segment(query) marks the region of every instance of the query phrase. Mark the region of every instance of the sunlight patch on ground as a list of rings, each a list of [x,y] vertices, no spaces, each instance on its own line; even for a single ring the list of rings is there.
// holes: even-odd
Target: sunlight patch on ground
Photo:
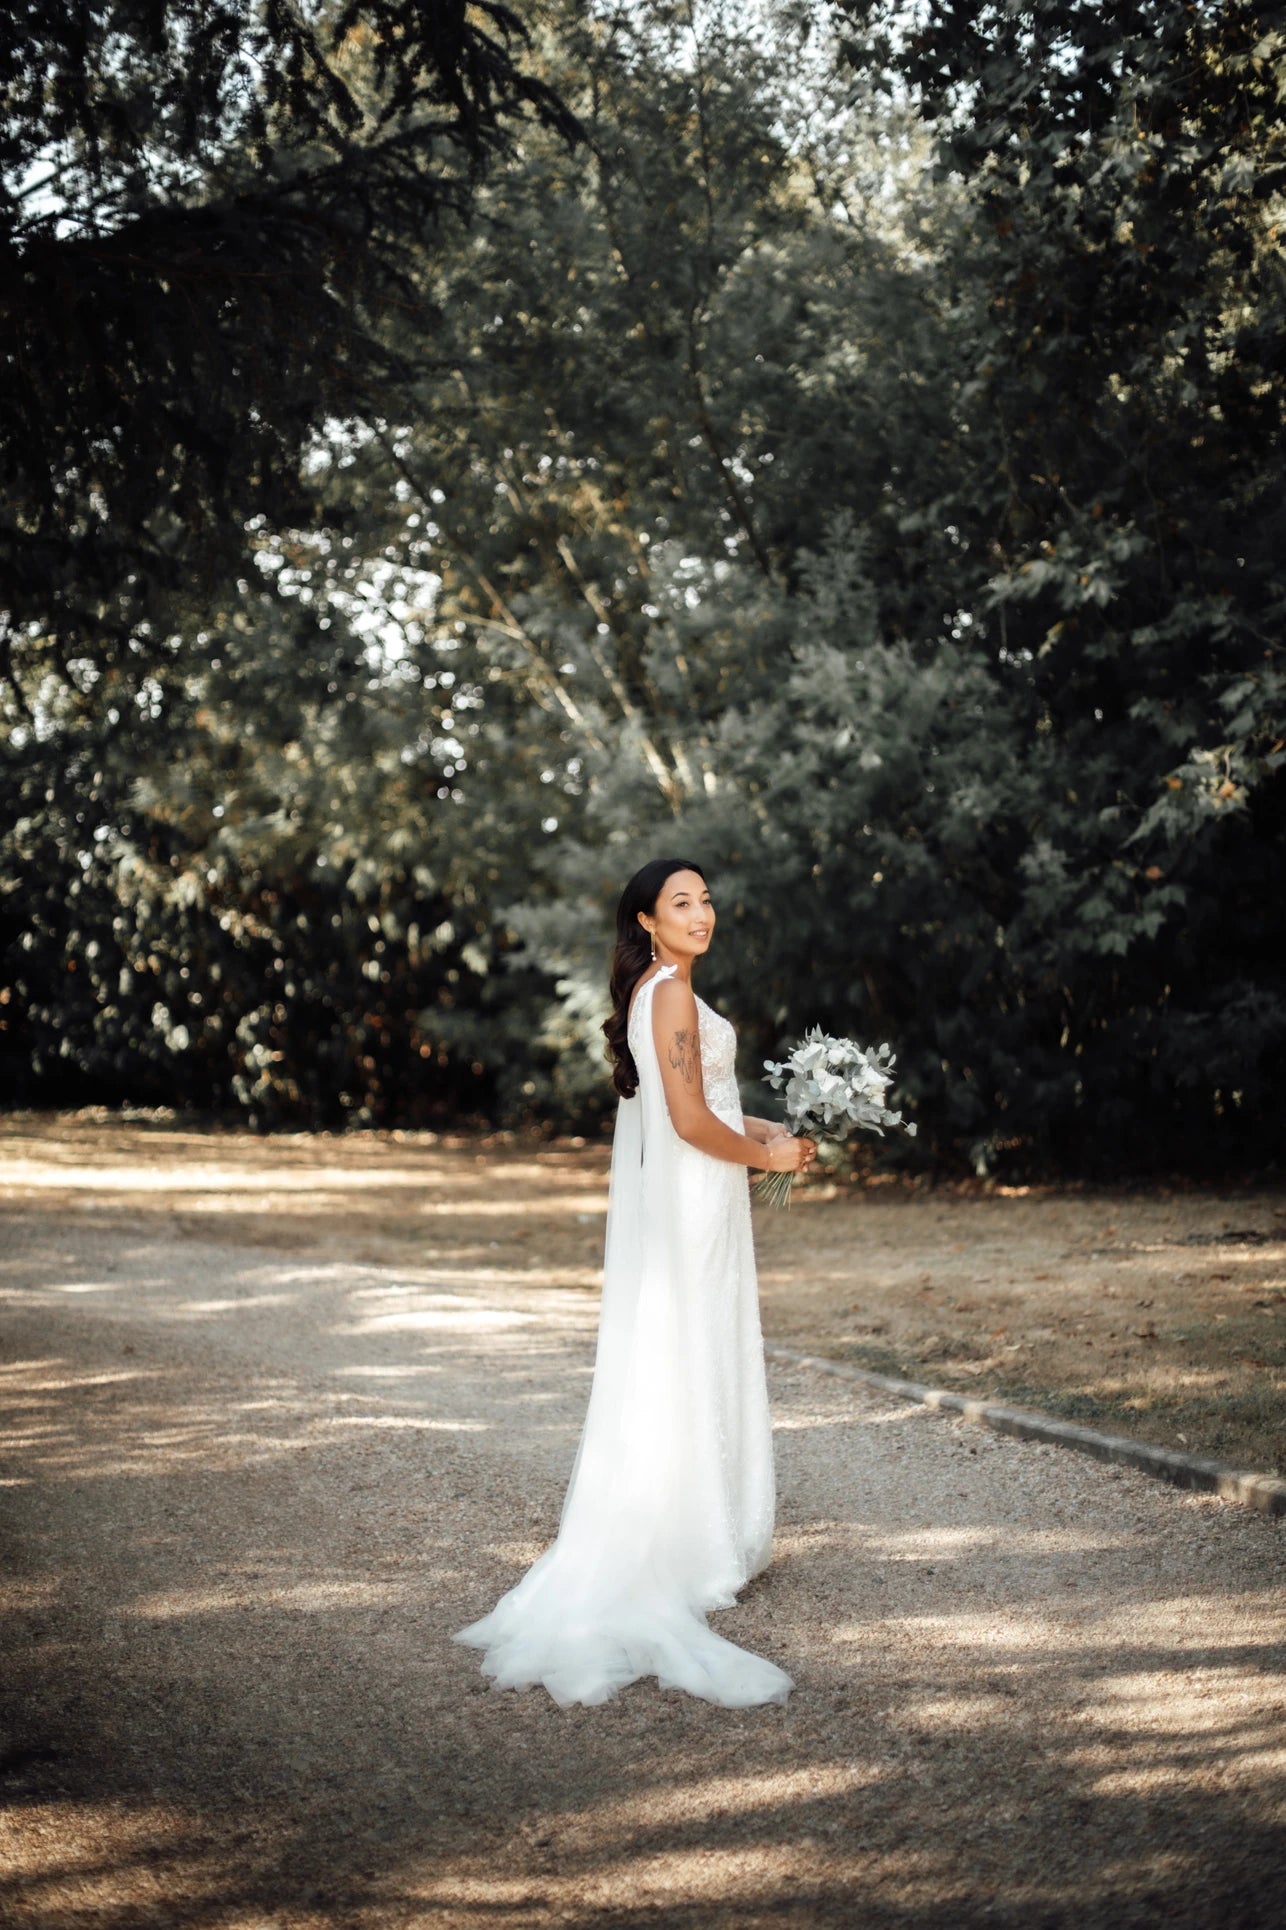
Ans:
[[[1180,1727],[1190,1736],[1227,1734],[1236,1708],[1266,1697],[1286,1714],[1286,1683],[1275,1684],[1255,1670],[1231,1663],[1186,1668],[1182,1673],[1171,1669],[1143,1670],[1108,1678],[1099,1685],[1098,1694],[1111,1707],[1116,1723],[1141,1733],[1165,1733]],[[1280,1748],[1286,1748],[1286,1733],[1279,1731],[1275,1739]]]
[[[490,1424],[474,1420],[451,1420],[382,1415],[345,1415],[333,1417],[322,1425],[332,1427],[350,1427],[396,1429],[432,1432],[488,1432]]]
[[[230,1578],[225,1587],[215,1590],[168,1591],[141,1598],[120,1613],[125,1618],[145,1621],[170,1620],[247,1609],[266,1608],[300,1614],[326,1613],[345,1609],[393,1606],[419,1597],[419,1589],[410,1583],[339,1581],[284,1583],[265,1578],[252,1586],[249,1581]]]
[[[1124,1536],[1105,1537],[1100,1533],[1086,1533],[1074,1528],[1040,1529],[999,1528],[976,1526],[885,1532],[864,1529],[859,1526],[854,1531],[865,1555],[887,1562],[952,1560],[983,1552],[1045,1555],[1129,1547],[1133,1538]]]
[[[565,1289],[536,1289],[526,1307],[489,1305],[476,1294],[435,1291],[420,1285],[397,1284],[378,1288],[359,1288],[349,1295],[352,1319],[332,1327],[329,1331],[355,1337],[369,1333],[426,1331],[469,1332],[524,1328],[587,1330],[587,1310],[579,1296],[569,1296]]]
[[[23,1393],[50,1392],[67,1392],[131,1382],[171,1378],[172,1369],[125,1369],[116,1371],[93,1373],[72,1373],[57,1379],[23,1380],[17,1383]]]
[[[433,1216],[506,1218],[516,1214],[605,1214],[607,1201],[596,1174],[591,1185],[571,1192],[558,1189],[549,1173],[538,1168],[506,1172],[506,1191],[498,1197],[473,1192],[470,1174],[378,1165],[367,1169],[343,1169],[322,1165],[291,1172],[273,1166],[261,1171],[183,1163],[163,1166],[59,1166],[33,1160],[0,1160],[0,1187],[17,1191],[75,1193],[77,1208],[100,1207],[114,1194],[182,1196],[184,1206],[193,1211],[215,1211],[224,1197],[242,1209],[250,1195],[265,1209],[279,1203],[287,1212],[300,1200],[309,1213],[330,1205],[343,1205],[345,1195],[362,1192],[411,1190],[425,1197],[410,1209]],[[519,1180],[532,1186],[528,1197],[510,1191]],[[492,1185],[492,1175],[479,1173],[474,1182],[479,1188]]]
[[[1069,1748],[1066,1759],[1080,1770],[1097,1772],[1090,1786],[1102,1797],[1153,1795],[1162,1787],[1207,1787],[1213,1774],[1221,1782],[1272,1785],[1280,1796],[1286,1787],[1286,1686],[1267,1678],[1258,1668],[1229,1664],[1138,1671],[1098,1682],[1094,1702],[1072,1713],[1077,1724],[1103,1730],[1102,1737]],[[1133,1756],[1121,1761],[1126,1746]]]
[[[440,1361],[399,1363],[395,1365],[353,1364],[331,1369],[334,1376],[396,1382],[411,1378],[442,1375],[444,1368]]]
[[[700,1782],[642,1789],[627,1800],[603,1802],[578,1818],[566,1818],[563,1828],[573,1829],[577,1823],[613,1828],[627,1827],[645,1813],[649,1825],[671,1825],[732,1812],[744,1813],[763,1812],[839,1796],[879,1781],[881,1773],[875,1764],[862,1762],[812,1764],[799,1770],[782,1770],[703,1778]]]
[[[894,1423],[920,1419],[924,1414],[923,1406],[919,1402],[884,1410],[863,1413],[861,1423],[863,1427],[887,1426]],[[795,1414],[774,1417],[774,1431],[787,1432],[802,1432],[834,1426],[833,1417]]]
[[[231,1298],[184,1302],[180,1309],[174,1310],[184,1315],[203,1315],[246,1311],[252,1308],[286,1306],[293,1304],[296,1297],[293,1293],[270,1293],[238,1296]]]
[[[1013,1718],[1013,1704],[1011,1698],[1001,1694],[970,1693],[958,1694],[946,1692],[916,1697],[906,1702],[904,1716],[918,1727],[926,1726],[949,1732],[975,1731],[993,1723],[1005,1723]]]
[[[663,1912],[676,1911],[675,1921],[696,1921],[696,1910],[714,1909],[723,1923],[730,1904],[752,1922],[775,1920],[817,1890],[819,1842],[807,1834],[788,1843],[777,1839],[720,1844],[697,1842],[669,1849],[640,1849],[634,1839],[652,1824],[647,1802],[641,1802],[624,1841],[594,1826],[567,1839],[560,1828],[553,1837],[561,1853],[581,1865],[566,1873],[548,1870],[533,1880],[497,1876],[479,1865],[467,1875],[405,1877],[402,1893],[426,1906],[455,1913],[448,1920],[486,1925],[544,1920],[542,1906],[555,1919],[591,1923],[599,1912],[617,1919],[622,1896],[629,1896],[632,1910],[666,1922]],[[832,1897],[847,1896],[843,1922],[860,1923],[863,1898],[896,1899],[903,1909],[937,1910],[968,1907],[975,1893],[948,1850],[921,1853],[905,1847],[893,1856],[849,1847],[828,1834],[825,1840],[825,1891]],[[815,1921],[828,1920],[824,1902]]]
[[[1204,1789],[1210,1786],[1213,1771],[1207,1756],[1195,1757],[1189,1762],[1150,1762],[1126,1769],[1114,1769],[1090,1780],[1086,1786],[1093,1794],[1107,1798],[1136,1797],[1155,1798],[1163,1789]],[[1240,1740],[1234,1756],[1215,1772],[1218,1781],[1243,1784],[1268,1781],[1279,1786],[1286,1771],[1286,1750],[1280,1745],[1280,1729],[1275,1736],[1265,1733],[1261,1747],[1255,1748],[1249,1738]],[[1083,1767],[1093,1767],[1092,1757],[1075,1751],[1070,1758]],[[1100,1760],[1106,1760],[1116,1752],[1100,1751]]]
[[[81,1922],[87,1898],[109,1907],[114,1916],[121,1883],[128,1882],[131,1909],[157,1908],[162,1914],[152,1921],[170,1921],[176,1905],[211,1896],[222,1878],[207,1845],[192,1845],[193,1821],[171,1806],[119,1802],[92,1803],[66,1800],[24,1807],[23,1828],[7,1833],[4,1866],[13,1884],[21,1883],[23,1904],[58,1910],[57,1922]],[[56,1858],[51,1862],[51,1846],[57,1844]]]
[[[1159,1684],[1172,1678],[1140,1669],[1124,1672],[1123,1663],[1128,1656],[1142,1662],[1150,1651],[1169,1657],[1205,1652],[1215,1590],[1210,1593],[1163,1600],[1145,1599],[1093,1615],[1064,1616],[1012,1609],[878,1618],[864,1624],[836,1624],[831,1638],[838,1646],[879,1647],[913,1632],[917,1644],[940,1653],[958,1652],[965,1660],[971,1650],[1010,1651],[1060,1663],[1075,1655],[1112,1658],[1112,1673],[1105,1671],[1096,1691],[1123,1708],[1156,1695],[1157,1720],[1166,1725],[1167,1691],[1141,1686],[1116,1694],[1116,1684]],[[1224,1645],[1266,1656],[1286,1637],[1286,1614],[1281,1593],[1264,1590],[1235,1596],[1217,1592]],[[1247,1676],[1261,1702],[1286,1709],[1286,1686],[1280,1680],[1252,1672]],[[1089,1546],[1129,1547],[1128,1537],[1113,1543],[1090,1542]],[[1068,1549],[1080,1553],[1086,1543],[1069,1538]]]
[[[430,1308],[426,1309],[403,1309],[392,1312],[365,1314],[352,1325],[335,1330],[350,1333],[363,1333],[432,1330],[471,1331],[528,1326],[536,1322],[540,1316],[524,1312],[483,1307],[467,1309]]]

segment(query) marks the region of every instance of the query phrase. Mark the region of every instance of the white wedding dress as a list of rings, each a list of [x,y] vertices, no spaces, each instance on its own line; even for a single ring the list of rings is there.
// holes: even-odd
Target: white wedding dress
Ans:
[[[638,1094],[620,1101],[612,1157],[602,1300],[593,1386],[555,1541],[487,1615],[452,1638],[485,1651],[481,1669],[502,1689],[543,1685],[560,1705],[600,1703],[640,1676],[731,1708],[786,1700],[794,1681],[777,1665],[729,1642],[706,1626],[706,1612],[727,1605],[771,1557],[775,1484],[746,1167],[711,1157],[681,1141],[669,1118],[653,1036],[652,991],[669,966],[638,988],[629,1024],[629,1043],[639,1074]],[[732,1024],[697,999],[705,1102],[724,1122],[742,1130]]]

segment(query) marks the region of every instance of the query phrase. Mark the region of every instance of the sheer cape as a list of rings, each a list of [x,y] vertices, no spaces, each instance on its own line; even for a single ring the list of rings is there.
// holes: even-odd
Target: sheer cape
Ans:
[[[640,1079],[637,1096],[619,1103],[611,1165],[603,1289],[593,1386],[555,1541],[489,1614],[452,1638],[485,1651],[482,1667],[498,1688],[543,1685],[560,1705],[601,1702],[641,1675],[728,1707],[786,1700],[793,1679],[773,1663],[734,1645],[706,1626],[706,1612],[733,1603],[738,1590],[769,1560],[775,1500],[772,1453],[745,1168],[712,1158],[680,1140],[669,1118],[652,1031],[652,992],[668,967],[638,989],[628,1032]],[[729,1023],[698,1000],[706,1104],[740,1130],[741,1118],[733,1062],[736,1038]]]

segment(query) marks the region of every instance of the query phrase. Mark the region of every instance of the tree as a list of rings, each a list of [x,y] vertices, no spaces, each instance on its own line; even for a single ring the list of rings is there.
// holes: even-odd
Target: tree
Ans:
[[[955,295],[961,380],[952,410],[957,462],[935,514],[952,528],[961,608],[1026,713],[1024,763],[1044,777],[1009,860],[1011,886],[992,899],[1005,942],[1024,963],[1028,1069],[1038,1070],[1027,1129],[1058,1160],[1094,1143],[1104,1164],[1146,1147],[1157,1160],[1240,1159],[1269,1142],[1286,1041],[1282,615],[1286,519],[1280,486],[1286,377],[1279,350],[1286,270],[1281,242],[1286,136],[1278,89],[1286,41],[1270,9],[1235,1],[1203,8],[929,5],[916,15],[846,0],[850,60],[865,77],[903,78],[936,136],[938,178],[965,183],[972,215],[946,268]]]
[[[1267,53],[1236,8],[1207,9],[1153,44],[1151,10],[928,8],[910,36],[902,12],[850,5],[848,68],[833,68],[821,37],[780,50],[722,9],[657,5],[561,14],[530,62],[590,135],[574,156],[556,128],[533,127],[410,264],[412,296],[382,336],[405,379],[365,424],[329,418],[308,449],[301,514],[251,519],[245,573],[101,670],[77,661],[56,688],[26,674],[28,712],[0,772],[0,883],[15,965],[7,1034],[16,1066],[63,1051],[84,1076],[243,1104],[259,1121],[475,1114],[587,1123],[610,1106],[599,1037],[610,899],[634,864],[664,848],[706,858],[724,927],[704,984],[742,1026],[744,1071],[814,1021],[895,1047],[920,1137],[880,1143],[880,1160],[1007,1174],[1236,1169],[1272,1155],[1283,1054],[1280,427],[1277,125]]]
[[[315,935],[293,927],[280,938],[281,967],[253,939],[265,888],[297,904],[304,880],[338,890],[328,916],[358,928],[415,891],[443,894],[452,909],[400,918],[400,932],[449,930],[436,966],[456,1004],[424,999],[432,1084],[440,1046],[487,1069],[486,1102],[547,1113],[604,1105],[601,1057],[593,1033],[598,939],[590,972],[578,977],[562,961],[567,931],[562,872],[589,871],[605,895],[623,857],[718,779],[711,749],[730,690],[773,687],[784,633],[780,601],[801,537],[811,535],[820,500],[880,493],[885,396],[866,398],[866,367],[845,334],[864,303],[872,334],[906,348],[926,322],[887,242],[873,225],[831,222],[829,199],[853,185],[852,162],[782,142],[776,69],[744,36],[712,31],[701,43],[699,72],[666,9],[565,27],[565,44],[541,47],[549,84],[573,100],[592,136],[592,160],[573,163],[555,129],[527,141],[509,165],[491,171],[468,222],[448,221],[417,267],[416,296],[444,321],[397,413],[368,431],[335,423],[314,442],[307,470],[313,501],[298,522],[254,518],[254,559],[240,588],[177,619],[165,647],[102,672],[77,666],[44,735],[23,730],[12,770],[16,817],[49,830],[38,875],[27,845],[10,846],[11,907],[26,1020],[9,1018],[9,1037],[32,1044],[48,1080],[51,1050],[101,1077],[138,1080],[146,1060],[175,1092],[253,1093],[263,1118],[316,1103],[312,1024],[292,1028],[290,1003],[260,990],[264,959],[301,1001],[319,965]],[[133,957],[174,963],[203,921],[218,924],[219,991],[192,967],[208,1022],[157,997],[137,971],[124,1004],[109,972],[80,976],[91,933],[118,923]],[[343,1080],[346,1113],[387,1117],[393,1044]],[[503,978],[490,970],[544,910],[564,928]],[[185,1040],[177,1059],[151,1020],[163,1003]],[[389,343],[409,364],[417,351],[413,310]],[[102,883],[92,916],[68,918],[67,899]],[[163,909],[180,893],[189,908],[180,940]],[[67,1021],[69,985],[86,987],[82,1022]],[[375,1040],[407,1037],[406,1023],[382,1024]],[[563,973],[566,999],[551,1003],[551,975]]]
[[[432,330],[433,310],[417,298],[410,264],[449,211],[459,216],[485,169],[530,121],[574,139],[575,121],[549,88],[518,61],[526,36],[520,17],[500,1],[355,0],[312,6],[100,0],[73,8],[30,2],[0,10],[0,438],[6,475],[0,519],[0,672],[17,691],[22,665],[135,655],[166,628],[178,600],[211,589],[245,562],[245,523],[260,513],[287,521],[308,511],[299,457],[327,416],[370,413],[402,369],[385,336],[388,313],[411,304],[417,328]]]

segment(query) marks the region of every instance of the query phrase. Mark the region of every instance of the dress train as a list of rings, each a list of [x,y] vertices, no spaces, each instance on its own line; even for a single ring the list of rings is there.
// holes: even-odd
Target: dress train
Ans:
[[[746,1169],[687,1146],[671,1125],[653,1039],[651,1009],[654,986],[672,967],[649,979],[637,993],[628,1033],[640,1080],[637,1096],[620,1101],[612,1156],[603,1289],[593,1386],[555,1541],[486,1616],[456,1633],[453,1640],[485,1651],[481,1667],[500,1689],[543,1684],[559,1705],[601,1703],[642,1675],[728,1708],[785,1701],[794,1683],[785,1670],[710,1630],[705,1615],[733,1603],[739,1590],[769,1562],[775,1506],[774,1470]],[[733,1027],[698,999],[705,1103],[741,1131]]]

